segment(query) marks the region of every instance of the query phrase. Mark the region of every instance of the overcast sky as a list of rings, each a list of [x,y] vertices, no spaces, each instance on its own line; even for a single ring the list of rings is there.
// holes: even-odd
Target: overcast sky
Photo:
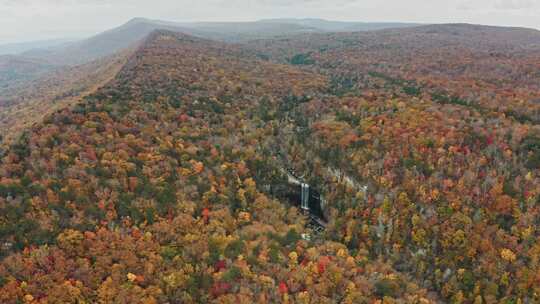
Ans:
[[[84,37],[119,25],[134,17],[142,17],[175,21],[249,21],[264,18],[291,17],[308,17],[355,21],[390,21],[436,23],[463,22],[496,25],[524,26],[540,29],[540,0],[358,0],[179,0],[0,0],[0,43],[28,41],[43,39]]]

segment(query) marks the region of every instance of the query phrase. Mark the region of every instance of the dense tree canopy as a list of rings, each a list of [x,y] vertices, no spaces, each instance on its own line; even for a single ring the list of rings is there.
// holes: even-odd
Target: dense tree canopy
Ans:
[[[151,34],[112,81],[70,108],[60,109],[24,133],[6,152],[0,166],[0,303],[428,303],[535,303],[540,301],[540,234],[538,230],[540,186],[540,129],[535,125],[538,88],[538,50],[524,48],[522,56],[512,55],[521,40],[513,41],[489,58],[484,55],[500,45],[472,41],[458,35],[426,27],[379,33],[334,34],[255,42],[238,47],[162,31]],[[317,236],[309,227],[307,217],[279,193],[279,187],[287,182],[282,169],[291,167],[324,195],[327,229]],[[452,46],[440,51],[442,41],[452,41]],[[447,37],[427,43],[425,36]],[[509,83],[495,84],[508,77]]]

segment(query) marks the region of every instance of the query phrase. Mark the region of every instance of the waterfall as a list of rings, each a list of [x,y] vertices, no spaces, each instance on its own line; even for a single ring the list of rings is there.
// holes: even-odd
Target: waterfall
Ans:
[[[301,186],[301,207],[304,211],[305,210],[309,211],[309,207],[310,189],[309,191],[310,186],[308,184],[304,183],[302,183]]]

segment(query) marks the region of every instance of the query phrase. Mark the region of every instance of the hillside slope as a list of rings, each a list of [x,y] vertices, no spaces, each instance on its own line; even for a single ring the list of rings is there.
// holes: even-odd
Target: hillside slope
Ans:
[[[89,38],[47,48],[30,50],[18,55],[10,55],[0,56],[0,103],[5,96],[2,91],[30,85],[35,80],[51,72],[62,70],[66,68],[84,64],[113,55],[118,52],[134,47],[149,34],[153,31],[158,29],[167,30],[223,41],[244,41],[256,38],[266,38],[281,35],[285,35],[315,31],[315,29],[294,24],[280,23],[250,22],[222,22],[177,23],[141,18],[134,18],[127,23]]]
[[[66,46],[50,50],[37,57],[42,60],[59,65],[73,65],[85,63],[106,56],[111,55],[118,51],[132,46],[143,39],[150,33],[158,29],[179,32],[204,38],[226,41],[235,41],[248,40],[254,38],[266,38],[274,36],[314,31],[315,29],[294,24],[282,23],[250,22],[199,22],[189,23],[171,22],[141,18],[135,18],[116,28],[104,32],[84,40],[72,43]],[[26,53],[25,55],[31,55],[31,53]]]
[[[76,39],[53,39],[49,40],[45,40],[14,43],[0,44],[0,55],[14,55],[29,51],[35,49],[43,49],[45,50],[51,48],[57,47],[74,41]]]
[[[190,30],[181,26],[176,24],[168,24],[161,22],[155,22],[144,19],[136,18],[118,27],[104,32],[84,40],[72,43],[66,46],[52,50],[39,57],[41,59],[59,65],[74,65],[86,63],[96,59],[111,55],[119,51],[130,47],[134,47],[136,43],[140,41],[153,31],[157,29],[166,29],[179,32],[186,32]]]
[[[261,22],[265,22],[297,24],[298,25],[313,28],[320,32],[348,32],[365,31],[386,29],[393,28],[403,28],[419,26],[422,24],[410,23],[388,22],[358,22],[350,21],[352,22],[337,21],[313,18],[300,19],[292,18],[279,18],[277,19],[273,19],[261,20]]]
[[[0,300],[4,303],[16,303],[22,300],[118,303],[219,303],[239,300],[243,302],[363,302],[386,296],[407,304],[411,298],[431,304],[426,292],[382,261],[372,260],[366,250],[349,250],[346,246],[323,237],[305,241],[300,235],[314,233],[306,227],[306,218],[295,208],[264,190],[269,183],[283,181],[272,147],[276,144],[278,120],[270,122],[267,115],[280,108],[279,115],[285,115],[287,108],[301,106],[327,85],[324,77],[288,66],[262,62],[245,55],[245,51],[233,46],[169,32],[159,31],[153,33],[134,54],[112,82],[71,109],[63,109],[36,126],[11,149],[0,166],[0,236],[5,257],[0,264]]]
[[[13,303],[27,299],[118,303],[235,302],[362,303],[540,303],[540,229],[540,129],[535,116],[538,80],[538,31],[457,24],[386,30],[370,33],[309,34],[232,45],[165,31],[154,32],[131,57],[112,81],[71,108],[61,109],[33,128],[8,150],[0,165],[0,239],[4,257],[0,264],[0,302]],[[299,208],[298,196],[288,182],[291,170],[318,193],[327,222],[318,234]]]
[[[41,60],[21,56],[9,55],[0,55],[0,92],[8,88],[15,87],[19,87],[31,80],[39,77],[58,68],[59,67]]]
[[[539,32],[535,30],[452,24],[364,33],[324,34],[300,35],[291,39],[260,40],[248,44],[262,57],[321,73],[330,79],[326,94],[336,97],[318,105],[315,112],[319,118],[311,122],[305,116],[298,118],[303,128],[289,150],[298,172],[305,172],[314,182],[329,174],[343,181],[344,189],[328,187],[325,197],[337,202],[338,215],[333,233],[335,239],[353,246],[366,246],[372,254],[387,256],[396,268],[412,274],[428,288],[436,290],[445,301],[470,303],[516,301],[533,303],[539,301],[537,282],[540,277],[538,261],[539,245],[538,217],[540,153],[539,102],[540,66]],[[365,203],[354,194],[359,190],[355,182],[368,186],[369,199]]]
[[[1,149],[10,144],[26,130],[35,123],[39,122],[46,116],[75,102],[81,98],[92,93],[104,85],[116,75],[129,57],[131,50],[126,51],[76,67],[59,68],[49,72],[33,81],[29,82],[23,86],[10,87],[0,91],[0,139],[0,145]]]
[[[348,86],[345,90],[359,90],[367,93],[373,88],[369,83],[384,81],[387,86],[394,86],[399,92],[403,89],[422,97],[438,99],[442,102],[460,102],[506,114],[520,120],[540,121],[540,57],[540,31],[529,29],[496,27],[462,24],[449,24],[445,25],[431,25],[401,29],[391,29],[371,32],[299,35],[293,39],[278,39],[254,41],[247,44],[258,51],[261,56],[284,63],[289,62],[308,68],[324,69],[334,80],[336,87]]]

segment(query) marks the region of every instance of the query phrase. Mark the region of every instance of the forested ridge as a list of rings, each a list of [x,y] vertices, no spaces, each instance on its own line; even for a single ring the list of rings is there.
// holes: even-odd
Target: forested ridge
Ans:
[[[27,130],[6,152],[0,164],[0,302],[5,303],[433,303],[536,303],[540,301],[540,248],[538,227],[539,207],[540,130],[537,125],[539,35],[528,31],[429,26],[369,33],[304,35],[233,45],[166,31],[153,32],[109,83],[71,107],[62,108]],[[287,181],[282,168],[291,167],[325,196],[326,231],[319,235],[309,229],[307,216],[274,190]],[[488,39],[475,40],[466,35],[481,29]],[[512,38],[501,47],[499,35]]]

